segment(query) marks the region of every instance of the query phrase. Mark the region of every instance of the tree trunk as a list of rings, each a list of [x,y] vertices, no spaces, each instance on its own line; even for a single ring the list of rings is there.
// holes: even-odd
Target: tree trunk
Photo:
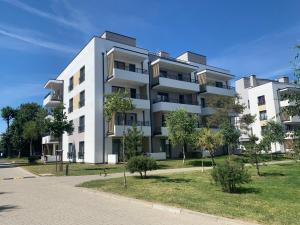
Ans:
[[[204,157],[203,156],[204,152],[202,148],[202,157],[201,162],[202,160],[201,164],[202,162],[202,172],[204,172]]]
[[[123,161],[123,173],[124,183],[124,187],[127,188],[126,170],[125,155],[125,113],[123,113],[123,132],[122,145]]]
[[[258,176],[262,175],[260,174],[259,165],[259,164],[257,155],[255,152],[255,161],[257,173]]]
[[[30,139],[30,156],[32,156],[32,139]]]
[[[7,147],[6,145],[7,151],[7,156],[10,157],[11,157],[10,142],[10,136],[9,132],[10,126],[10,122],[8,118],[7,123]]]
[[[186,159],[185,152],[185,144],[184,144],[182,149],[183,153],[183,166],[185,163],[185,157]]]
[[[214,154],[211,152],[210,152],[212,164],[212,165],[214,168],[216,164],[215,163],[214,158]]]

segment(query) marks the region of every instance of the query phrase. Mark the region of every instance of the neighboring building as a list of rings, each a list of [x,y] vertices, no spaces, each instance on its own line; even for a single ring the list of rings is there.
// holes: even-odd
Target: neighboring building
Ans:
[[[287,135],[283,145],[278,144],[271,144],[272,152],[284,151],[288,151],[291,147],[292,138],[292,132],[295,125],[299,125],[300,121],[300,117],[296,116],[293,117],[287,116],[282,113],[282,107],[288,106],[290,104],[288,100],[282,99],[282,93],[296,88],[296,89],[300,88],[300,87],[294,84],[289,83],[289,77],[282,77],[277,80],[262,79],[258,79],[254,74],[248,77],[244,77],[240,79],[235,82],[236,86],[236,92],[241,98],[240,102],[244,104],[246,107],[244,114],[248,114],[255,115],[256,119],[251,128],[251,132],[255,135],[260,139],[262,138],[262,133],[265,125],[268,120],[273,120],[279,122],[283,124]],[[241,138],[241,141],[247,141],[247,135],[243,135]]]
[[[121,137],[123,133],[122,116],[117,113],[109,124],[105,120],[103,112],[105,95],[119,90],[128,90],[136,109],[126,114],[126,128],[130,128],[135,123],[143,132],[143,150],[156,158],[179,157],[182,148],[173,147],[167,140],[168,133],[164,123],[167,113],[183,107],[188,112],[199,116],[212,114],[213,110],[206,106],[206,99],[213,95],[219,95],[234,96],[235,92],[233,88],[229,86],[233,76],[226,70],[206,65],[206,56],[190,52],[186,52],[175,58],[171,58],[167,52],[151,53],[145,49],[136,47],[136,39],[111,32],[105,32],[99,37],[93,37],[89,42],[76,56],[57,78],[46,83],[45,87],[51,90],[44,100],[44,106],[50,110],[61,102],[65,105],[68,119],[73,121],[75,129],[72,134],[64,134],[61,144],[50,135],[43,137],[43,145],[49,155],[55,155],[55,150],[62,147],[64,160],[82,161],[92,163],[102,163],[107,162],[109,154],[119,154],[121,150]]]

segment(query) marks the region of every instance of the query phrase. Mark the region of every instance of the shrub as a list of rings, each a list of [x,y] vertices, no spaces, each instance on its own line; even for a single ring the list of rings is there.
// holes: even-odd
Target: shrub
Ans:
[[[37,163],[35,162],[41,158],[38,156],[29,156],[28,159],[28,163],[30,164],[32,164]]]
[[[147,174],[147,170],[148,171],[154,170],[158,168],[156,161],[152,158],[144,156],[135,156],[129,159],[127,166],[128,170],[132,173],[136,172],[140,173],[141,178],[146,178]],[[143,174],[144,172],[144,176]]]
[[[251,181],[251,177],[247,170],[244,168],[244,164],[242,163],[238,160],[234,159],[235,160],[227,160],[223,163],[219,163],[213,170],[211,174],[213,179],[216,184],[221,186],[223,191],[233,193],[231,192],[236,192],[238,187],[241,185],[245,183],[249,183]]]

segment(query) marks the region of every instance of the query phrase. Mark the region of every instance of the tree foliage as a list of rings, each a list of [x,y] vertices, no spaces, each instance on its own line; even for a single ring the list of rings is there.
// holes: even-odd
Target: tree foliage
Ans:
[[[147,176],[147,171],[156,170],[158,167],[156,162],[153,158],[144,156],[135,156],[130,159],[129,159],[127,167],[131,173],[137,172],[140,174],[141,178],[146,178]]]
[[[34,155],[33,154],[33,149],[32,145],[34,140],[37,140],[40,134],[38,126],[36,121],[28,121],[30,122],[26,122],[24,125],[23,135],[24,139],[30,142],[30,156]]]
[[[228,155],[230,155],[230,149],[231,149],[236,146],[237,146],[239,142],[240,132],[237,128],[230,123],[228,122],[223,122],[225,123],[221,124],[220,131],[223,137],[224,144],[228,146]]]
[[[127,161],[128,160],[131,158],[142,154],[142,148],[141,150],[143,137],[143,132],[139,130],[135,123],[132,127],[127,129],[127,133],[125,137],[125,145],[126,153],[125,151],[126,157]]]
[[[177,145],[182,145],[183,160],[183,164],[184,164],[185,158],[186,146],[192,139],[196,128],[197,118],[195,115],[191,115],[187,113],[184,109],[178,109],[178,110],[171,112],[167,115],[166,121],[166,125],[169,133],[169,138],[172,144]]]
[[[196,133],[194,137],[196,139],[194,140],[197,147],[207,150],[210,154],[212,162],[213,167],[215,164],[214,158],[215,152],[222,144],[223,146],[224,140],[223,142],[223,137],[220,131],[212,131],[211,129],[207,128],[203,128],[197,132]]]
[[[275,121],[268,121],[262,133],[263,138],[263,142],[265,142],[266,148],[269,148],[272,143],[275,144],[277,143],[282,144],[284,140],[285,136],[285,132],[283,127],[282,124],[279,123]]]

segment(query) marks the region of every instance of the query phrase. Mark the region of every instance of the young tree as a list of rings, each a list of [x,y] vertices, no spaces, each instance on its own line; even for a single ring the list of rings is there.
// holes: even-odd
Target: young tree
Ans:
[[[142,154],[142,151],[140,150],[142,146],[143,134],[143,132],[139,130],[135,123],[132,127],[132,128],[127,129],[127,133],[125,137],[125,145],[126,153],[125,151],[126,157],[127,161],[128,160],[131,158]]]
[[[33,141],[37,139],[38,139],[40,133],[39,132],[38,127],[36,121],[28,121],[24,126],[23,135],[24,139],[29,141],[30,143],[30,156],[34,155],[33,154]]]
[[[183,159],[183,164],[184,164],[186,156],[185,155],[186,149],[185,149],[187,144],[192,140],[193,134],[195,132],[197,119],[195,115],[191,115],[187,113],[184,109],[178,109],[178,110],[171,112],[167,115],[166,121],[166,125],[169,133],[169,138],[172,144],[177,145],[181,145],[182,147]]]
[[[223,138],[223,137],[220,131],[215,132],[208,128],[203,128],[196,134],[195,139],[195,143],[197,147],[204,149],[208,151],[209,151],[211,157],[212,165],[215,166],[214,155],[215,155],[215,151],[224,143]]]
[[[2,119],[6,121],[7,125],[6,138],[5,137],[6,145],[5,143],[8,156],[11,156],[10,141],[10,124],[11,120],[15,117],[16,111],[12,107],[8,106],[1,109],[1,115]]]
[[[124,187],[127,188],[126,172],[125,157],[125,125],[126,127],[125,120],[125,116],[126,112],[131,111],[135,108],[132,101],[127,92],[126,92],[119,91],[114,93],[107,95],[106,96],[104,104],[104,111],[105,117],[108,123],[112,120],[113,116],[118,112],[122,113],[123,117],[123,126],[122,147],[122,151],[124,167],[123,173],[124,181]]]
[[[231,149],[233,149],[239,143],[240,131],[230,123],[228,122],[223,122],[225,123],[221,124],[220,131],[223,137],[224,143],[226,145],[227,145],[228,153],[229,157],[231,153]]]
[[[266,125],[262,134],[264,141],[269,152],[272,149],[270,149],[272,142],[275,146],[275,150],[276,152],[276,145],[277,143],[282,144],[284,140],[285,136],[285,132],[283,126],[279,123],[275,121],[268,121]],[[272,158],[272,151],[271,153],[271,160]]]

